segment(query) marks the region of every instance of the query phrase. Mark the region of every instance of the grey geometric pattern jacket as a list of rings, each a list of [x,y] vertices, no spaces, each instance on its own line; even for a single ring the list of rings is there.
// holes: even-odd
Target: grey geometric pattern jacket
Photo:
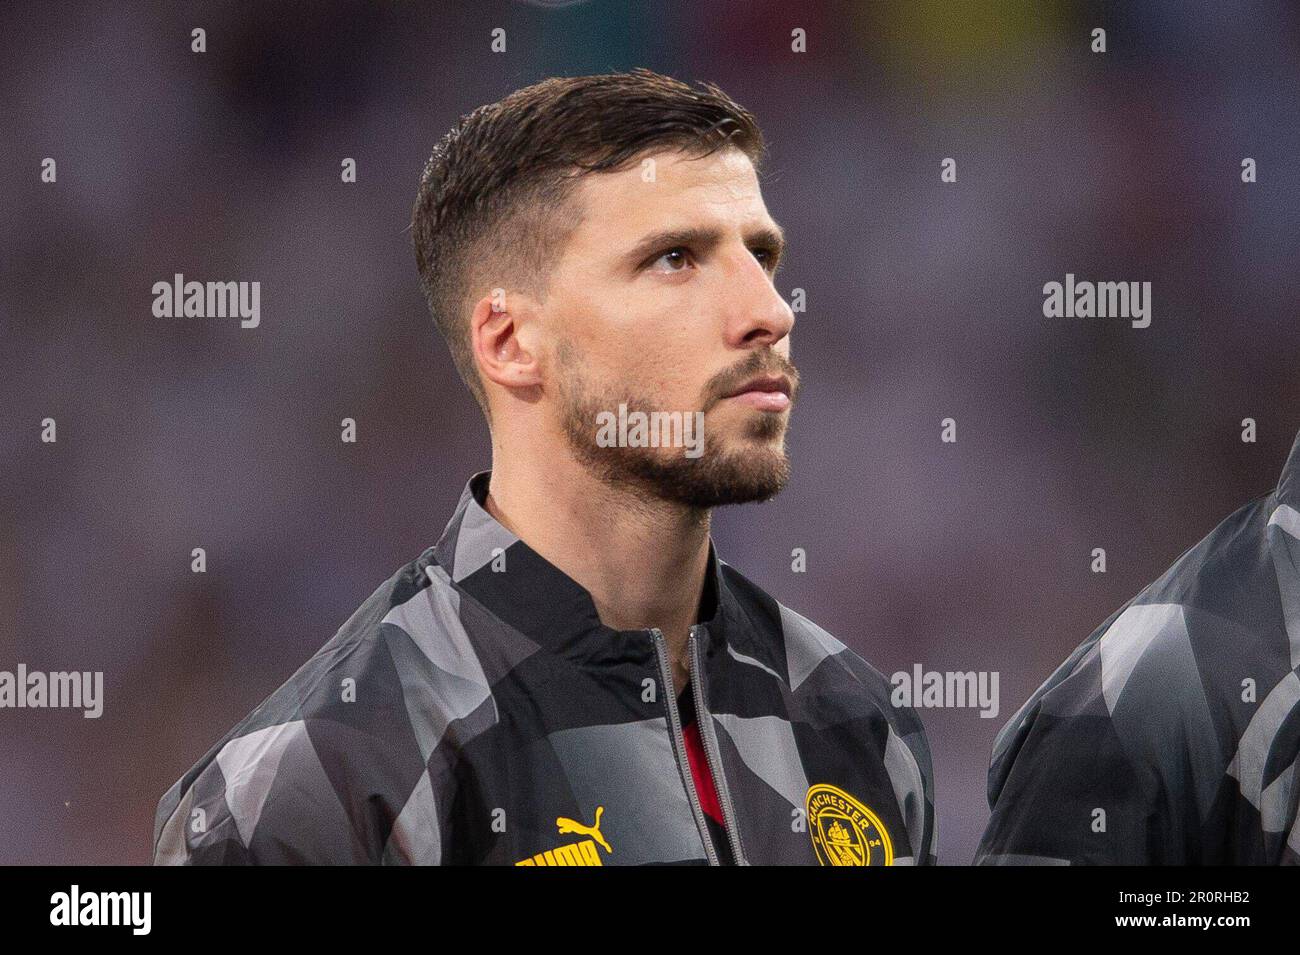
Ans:
[[[1291,450],[1276,490],[1236,510],[1095,630],[1008,721],[995,740],[988,790],[992,816],[977,853],[976,864],[1057,864],[1238,865],[1300,863],[1300,455],[1300,438]]]
[[[590,594],[498,523],[483,507],[490,471],[472,477],[441,539],[384,583],[313,657],[208,751],[159,801],[154,832],[155,864],[458,864],[462,865],[831,864],[861,865],[934,863],[935,835],[931,758],[922,727],[912,710],[891,705],[888,680],[827,632],[774,600],[710,552],[703,622],[692,627],[690,681],[704,749],[727,827],[722,839],[703,814],[688,759],[663,636],[658,630],[616,631],[601,624]]]

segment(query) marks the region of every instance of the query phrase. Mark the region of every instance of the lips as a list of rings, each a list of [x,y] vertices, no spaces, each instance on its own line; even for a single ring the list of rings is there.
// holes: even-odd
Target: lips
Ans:
[[[789,407],[791,390],[789,379],[782,375],[770,375],[751,379],[724,397],[760,410],[771,411],[783,411]]]

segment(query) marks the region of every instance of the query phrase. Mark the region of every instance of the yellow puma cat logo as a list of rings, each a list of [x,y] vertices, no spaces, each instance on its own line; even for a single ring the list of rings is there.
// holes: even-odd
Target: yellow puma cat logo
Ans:
[[[601,833],[600,828],[603,806],[597,806],[594,824],[590,826],[568,817],[556,817],[556,823],[559,834],[577,834],[590,837],[578,842],[570,843],[516,862],[515,866],[554,866],[558,865],[581,866],[599,866],[603,864],[597,848],[597,843],[612,855],[612,848]]]
[[[595,823],[590,827],[567,817],[557,817],[556,822],[559,834],[577,833],[590,836],[612,854],[612,849],[599,830],[601,817],[603,812],[603,806],[598,806],[595,813]]]

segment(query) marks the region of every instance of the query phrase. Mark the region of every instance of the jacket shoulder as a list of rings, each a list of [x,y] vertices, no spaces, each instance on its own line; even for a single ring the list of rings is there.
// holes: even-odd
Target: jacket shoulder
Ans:
[[[980,855],[1051,856],[1074,861],[1192,861],[1224,850],[1204,840],[1212,819],[1229,806],[1245,763],[1265,762],[1248,754],[1273,743],[1247,737],[1260,735],[1270,690],[1285,687],[1291,665],[1285,592],[1295,569],[1276,519],[1276,498],[1272,494],[1237,509],[1175,560],[1169,568],[1095,629],[1009,719],[995,738],[987,794],[993,815]],[[1108,809],[1109,835],[1102,838],[1081,823],[1099,808]],[[1258,682],[1258,703],[1243,691],[1245,681]]]
[[[441,727],[438,706],[408,708],[408,696],[422,691],[429,704],[430,686],[419,679],[437,666],[420,647],[434,644],[434,634],[443,624],[431,584],[438,571],[430,549],[395,573],[360,606],[326,644],[222,738],[162,796],[155,815],[154,864],[349,863],[396,861],[437,861],[436,792],[425,765]]]
[[[1198,740],[1200,749],[1227,747],[1241,689],[1236,661],[1252,656],[1261,662],[1286,648],[1287,636],[1276,582],[1270,498],[1261,498],[1235,511],[1174,561],[1167,570],[1114,612],[1085,638],[1004,725],[995,743],[990,798],[1005,780],[1007,764],[1038,722],[1110,723],[1106,728],[1132,757],[1157,759]]]

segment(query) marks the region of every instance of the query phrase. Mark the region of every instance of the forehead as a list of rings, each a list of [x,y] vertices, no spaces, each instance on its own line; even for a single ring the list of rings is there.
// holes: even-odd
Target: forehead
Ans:
[[[573,240],[587,244],[603,244],[618,239],[635,239],[638,228],[697,225],[705,223],[739,225],[770,224],[771,220],[763,202],[757,174],[750,159],[737,148],[726,148],[700,158],[676,150],[648,153],[636,159],[627,167],[615,172],[591,174],[580,178],[576,195],[583,207],[583,221]]]

